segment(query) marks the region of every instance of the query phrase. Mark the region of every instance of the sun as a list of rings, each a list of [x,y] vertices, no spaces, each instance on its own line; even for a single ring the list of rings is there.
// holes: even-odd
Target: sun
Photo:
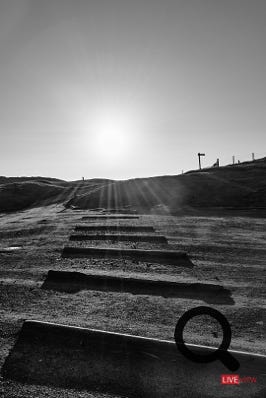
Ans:
[[[98,114],[94,124],[94,146],[97,153],[100,156],[111,159],[117,159],[125,155],[128,149],[129,145],[129,132],[130,126],[129,119],[121,112],[116,111],[112,110],[108,110],[103,112],[103,111]]]

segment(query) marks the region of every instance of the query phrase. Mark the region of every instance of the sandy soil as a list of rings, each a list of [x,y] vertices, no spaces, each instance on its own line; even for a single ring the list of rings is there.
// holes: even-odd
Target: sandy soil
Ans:
[[[138,220],[120,220],[121,225],[153,225],[157,233],[166,236],[169,241],[168,245],[156,245],[152,244],[152,248],[167,248],[187,251],[195,267],[191,269],[173,266],[135,262],[129,260],[73,259],[61,259],[61,252],[64,245],[77,244],[68,240],[75,225],[81,223],[81,217],[89,212],[68,210],[62,211],[63,207],[54,205],[8,214],[0,214],[0,314],[1,366],[14,343],[24,319],[35,319],[88,327],[172,340],[177,320],[186,310],[199,305],[206,305],[205,301],[183,298],[167,298],[143,295],[138,296],[127,293],[102,292],[85,290],[72,294],[41,289],[49,269],[75,271],[113,275],[130,276],[168,280],[180,282],[207,282],[219,284],[231,290],[233,300],[232,304],[221,304],[218,299],[212,306],[220,311],[226,316],[232,327],[232,336],[231,348],[266,354],[265,333],[266,312],[265,267],[266,249],[265,245],[266,227],[266,219],[238,217],[193,217],[143,216]],[[112,396],[45,387],[24,385],[1,379],[0,393],[3,390],[6,397],[85,397],[106,398]],[[200,317],[186,329],[187,342],[218,346],[221,340],[221,332],[218,326],[204,317]],[[120,247],[132,247],[133,243],[121,242]],[[118,220],[108,220],[108,224],[115,224]],[[143,244],[140,247],[151,247],[151,243]],[[96,220],[94,224],[107,222]],[[4,252],[12,246],[16,249]]]

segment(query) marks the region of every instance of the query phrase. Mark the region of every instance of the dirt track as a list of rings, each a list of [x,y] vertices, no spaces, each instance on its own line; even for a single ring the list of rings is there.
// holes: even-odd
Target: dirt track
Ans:
[[[266,319],[265,288],[266,273],[265,266],[266,251],[265,246],[266,219],[235,217],[190,217],[144,216],[137,220],[120,220],[121,225],[153,225],[159,235],[167,236],[169,243],[169,249],[186,250],[195,266],[192,270],[169,265],[142,263],[130,260],[94,259],[61,259],[62,247],[69,243],[68,238],[74,227],[87,212],[68,211],[62,212],[61,206],[52,206],[0,216],[0,226],[1,248],[15,246],[19,248],[5,253],[0,253],[1,309],[1,366],[14,343],[16,335],[24,319],[35,319],[95,328],[166,339],[172,339],[176,322],[182,313],[193,307],[204,304],[204,301],[188,298],[168,298],[112,292],[104,292],[83,290],[74,294],[40,289],[49,269],[136,277],[184,282],[207,282],[222,285],[231,291],[233,301],[230,305],[217,302],[211,305],[223,313],[232,325],[232,339],[231,348],[260,353],[266,353],[265,342],[265,323]],[[7,381],[1,381],[7,397],[81,396],[90,397],[87,392],[74,392],[46,387],[26,386]],[[219,345],[221,336],[219,328],[202,317],[187,330],[188,342],[205,344]],[[109,395],[93,394],[91,397],[103,398]],[[120,242],[121,247],[129,247],[129,243]],[[108,224],[118,223],[109,219]]]

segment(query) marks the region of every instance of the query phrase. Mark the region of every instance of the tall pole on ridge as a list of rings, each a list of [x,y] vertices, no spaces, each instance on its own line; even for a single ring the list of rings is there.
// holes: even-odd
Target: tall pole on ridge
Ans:
[[[201,157],[206,155],[204,154],[206,153],[198,153],[199,165],[199,170],[201,170]]]

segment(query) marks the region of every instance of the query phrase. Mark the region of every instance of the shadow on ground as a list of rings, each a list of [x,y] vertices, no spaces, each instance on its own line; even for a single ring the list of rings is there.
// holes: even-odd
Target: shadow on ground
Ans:
[[[110,292],[129,293],[136,295],[146,295],[161,296],[167,298],[187,298],[201,300],[209,304],[215,304],[234,305],[234,301],[231,295],[231,291],[219,285],[214,284],[196,283],[183,283],[144,279],[107,276],[99,275],[88,275],[81,273],[75,272],[49,271],[46,279],[42,286],[43,290],[52,290],[61,292],[74,293],[84,290],[93,290]]]

